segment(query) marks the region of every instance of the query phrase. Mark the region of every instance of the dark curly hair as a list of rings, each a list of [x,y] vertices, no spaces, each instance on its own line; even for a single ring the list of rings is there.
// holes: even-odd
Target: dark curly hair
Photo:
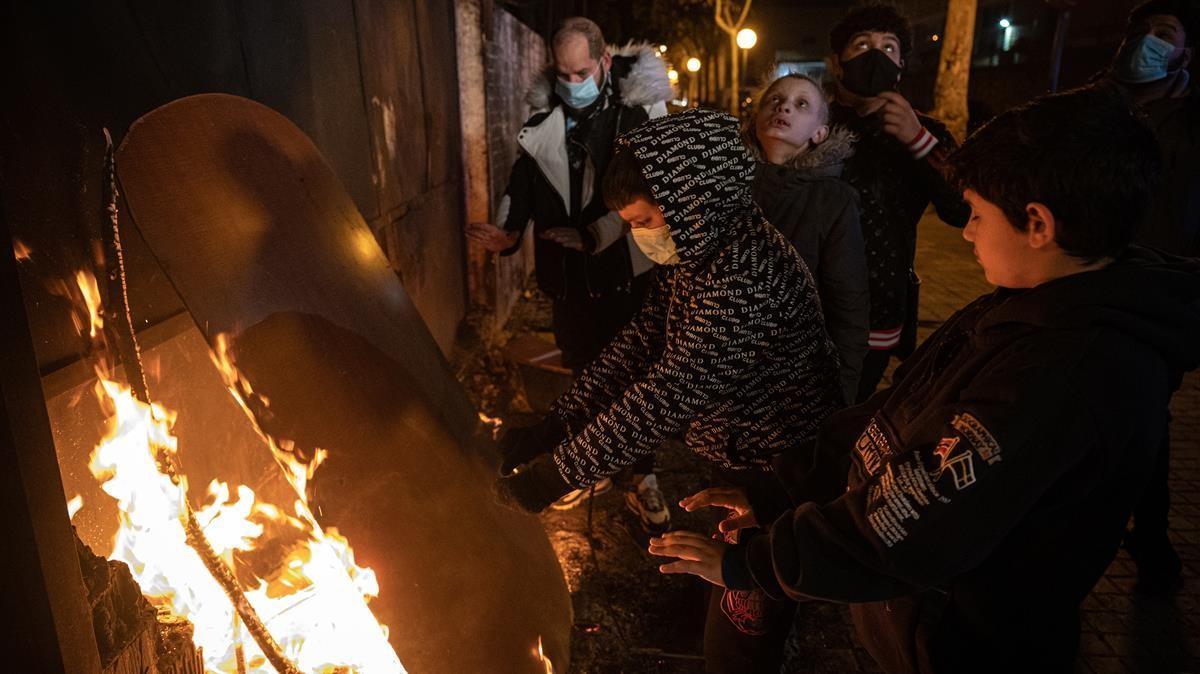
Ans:
[[[899,39],[901,58],[907,57],[912,41],[912,31],[909,21],[896,6],[889,3],[872,3],[852,7],[830,31],[830,46],[833,54],[837,54],[842,51],[854,35],[864,32],[885,32],[894,34]]]
[[[1000,208],[1016,230],[1027,231],[1026,205],[1035,201],[1046,205],[1056,218],[1055,241],[1066,253],[1090,263],[1117,254],[1128,246],[1147,208],[1160,163],[1155,135],[1119,92],[1109,87],[1094,85],[1038,98],[1000,114],[975,132],[948,159],[949,168],[961,189],[970,189]]]
[[[1196,10],[1191,0],[1146,0],[1133,8],[1128,16],[1127,27],[1131,29],[1137,27],[1153,15],[1161,15],[1174,16],[1184,28],[1186,45],[1193,46],[1195,42],[1195,23],[1197,16]]]
[[[607,167],[602,183],[602,191],[607,207],[612,210],[620,210],[631,204],[640,198],[652,203],[657,203],[648,184],[645,179],[638,159],[629,143],[618,139]]]

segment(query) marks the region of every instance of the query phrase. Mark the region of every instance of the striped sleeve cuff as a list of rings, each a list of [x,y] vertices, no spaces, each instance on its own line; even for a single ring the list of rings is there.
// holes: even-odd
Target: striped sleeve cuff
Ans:
[[[869,331],[868,346],[870,350],[890,350],[899,344],[903,330],[903,326],[899,326],[892,329],[880,330],[873,330]]]
[[[928,155],[938,143],[938,139],[924,127],[921,127],[917,135],[906,147],[915,159],[921,159]]]

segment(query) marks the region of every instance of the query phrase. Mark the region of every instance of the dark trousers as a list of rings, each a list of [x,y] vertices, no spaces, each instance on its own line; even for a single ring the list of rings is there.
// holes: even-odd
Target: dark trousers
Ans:
[[[1170,447],[1168,418],[1168,428],[1164,430],[1162,440],[1154,459],[1154,464],[1150,478],[1142,495],[1133,512],[1134,530],[1141,536],[1150,537],[1167,536],[1170,501],[1168,484],[1169,474],[1169,453]]]
[[[858,394],[855,403],[861,403],[865,401],[875,392],[885,373],[892,355],[892,350],[879,350],[871,349],[865,354],[858,386]]]
[[[772,599],[760,590],[736,591],[714,586],[711,590],[704,632],[704,653],[707,673],[778,673],[782,664],[784,645],[792,626],[797,609],[797,602]],[[717,481],[741,488],[750,494],[761,523],[765,525],[791,506],[788,494],[773,473],[748,470],[737,471],[721,470]],[[771,511],[759,513],[759,508]]]
[[[552,321],[556,344],[562,353],[562,365],[576,371],[581,370],[597,356],[633,317],[641,307],[651,274],[644,274],[633,280],[629,291],[613,291],[594,297],[582,292],[571,294],[563,298],[554,298],[552,305]]]
[[[734,591],[713,585],[711,589],[704,635],[705,672],[725,674],[738,674],[766,672],[777,674],[782,666],[784,644],[790,631],[797,608],[796,602],[773,600],[760,590],[748,591]]]

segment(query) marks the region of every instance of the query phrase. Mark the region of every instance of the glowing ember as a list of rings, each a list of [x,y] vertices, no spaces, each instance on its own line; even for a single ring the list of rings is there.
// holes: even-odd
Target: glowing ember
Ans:
[[[494,441],[499,437],[500,430],[503,423],[502,419],[495,417],[490,417],[482,412],[478,412],[478,418],[483,424],[491,428],[491,436]]]
[[[208,485],[206,502],[194,515],[215,552],[237,571],[247,598],[288,660],[300,671],[324,674],[405,672],[387,640],[387,632],[366,605],[379,591],[373,571],[357,565],[348,541],[333,529],[323,530],[309,509],[304,490],[324,455],[320,450],[303,462],[289,445],[261,434],[297,494],[291,505],[261,502],[250,487],[215,481]],[[92,455],[89,467],[103,489],[118,502],[120,523],[110,558],[125,562],[150,602],[194,623],[196,645],[202,648],[207,672],[235,674],[242,659],[248,672],[267,674],[275,671],[238,619],[231,601],[187,541],[184,520],[188,484],[184,475],[174,482],[160,467],[173,461],[179,445],[171,431],[177,415],[157,404],[146,405],[98,366],[96,392],[108,417],[108,430]],[[227,380],[239,384],[234,393],[241,403],[250,390],[228,357],[225,340],[219,339],[216,360]],[[81,272],[77,280],[92,315],[99,318],[99,295],[93,278]]]
[[[20,240],[13,238],[13,250],[15,259],[19,262],[27,261],[31,259],[31,249]]]

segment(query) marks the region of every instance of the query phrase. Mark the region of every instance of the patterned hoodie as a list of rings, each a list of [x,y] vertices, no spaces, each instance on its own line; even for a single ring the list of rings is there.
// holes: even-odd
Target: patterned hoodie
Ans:
[[[719,112],[693,110],[647,122],[617,140],[632,149],[670,229],[680,263],[660,268],[642,310],[554,405],[552,411],[565,425],[568,437],[553,450],[553,459],[563,479],[576,488],[590,485],[655,450],[668,437],[684,430],[687,447],[727,469],[770,469],[772,458],[814,436],[821,421],[839,405],[838,358],[824,328],[813,277],[790,243],[767,222],[752,201],[751,184],[755,166],[740,139],[735,119]]]

